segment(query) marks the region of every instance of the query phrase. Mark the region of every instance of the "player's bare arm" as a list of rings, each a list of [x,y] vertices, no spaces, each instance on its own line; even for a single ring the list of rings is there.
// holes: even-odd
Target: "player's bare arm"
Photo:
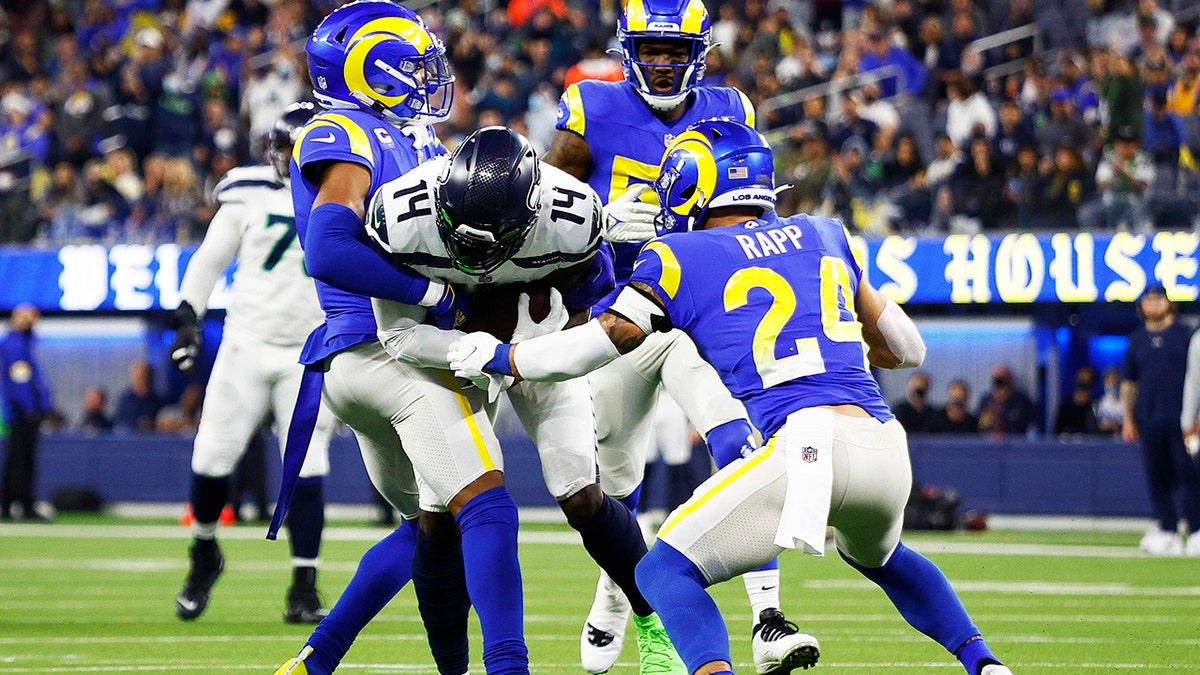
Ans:
[[[549,149],[543,158],[543,161],[564,171],[582,181],[586,181],[592,170],[593,162],[588,141],[575,132],[560,129],[556,131]]]
[[[915,325],[897,304],[886,297],[863,279],[858,288],[855,299],[856,311],[863,328],[863,338],[868,347],[868,360],[874,366],[890,369],[918,367],[924,360],[925,345]]]
[[[321,174],[315,182],[320,186],[313,203],[314,208],[326,203],[341,204],[351,209],[361,218],[365,211],[365,202],[370,190],[371,174],[365,166],[351,162],[332,162],[319,165],[315,168]]]

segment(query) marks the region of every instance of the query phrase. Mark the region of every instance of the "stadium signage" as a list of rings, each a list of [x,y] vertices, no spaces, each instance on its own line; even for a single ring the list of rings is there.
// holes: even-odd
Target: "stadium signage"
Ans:
[[[1200,236],[1193,232],[1161,232],[1152,234],[1082,233],[1016,233],[1005,235],[949,235],[941,238],[893,236],[865,240],[857,237],[854,243],[858,253],[866,257],[868,278],[875,286],[898,303],[931,304],[992,304],[1131,302],[1137,299],[1149,283],[1162,283],[1172,301],[1196,301],[1200,287],[1197,252]]]
[[[915,304],[998,304],[1132,302],[1149,283],[1161,283],[1173,300],[1184,302],[1200,298],[1200,235],[1193,232],[1161,232],[1152,234],[1084,233],[1016,233],[1005,235],[950,235],[943,237],[890,236],[879,238],[854,238],[853,244],[866,264],[866,273],[871,283],[897,302]],[[66,246],[60,249],[0,248],[0,310],[9,310],[19,302],[31,302],[48,311],[143,311],[178,307],[181,277],[196,247],[171,245]],[[229,300],[228,287],[232,280],[232,267],[218,283],[209,307],[223,309]]]

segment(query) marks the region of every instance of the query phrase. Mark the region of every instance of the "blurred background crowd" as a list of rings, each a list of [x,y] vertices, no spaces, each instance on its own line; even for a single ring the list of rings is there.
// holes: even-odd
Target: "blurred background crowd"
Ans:
[[[793,184],[780,210],[831,213],[864,233],[985,231],[1020,228],[1190,228],[1200,209],[1196,158],[1200,156],[1200,37],[1195,36],[1200,5],[1196,0],[1001,0],[712,0],[713,43],[705,83],[735,85],[748,94],[759,110],[759,125],[777,147],[777,182]],[[321,0],[6,0],[0,18],[0,244],[199,242],[215,206],[207,195],[228,168],[261,159],[263,137],[285,105],[310,94],[302,47],[310,29],[335,3]],[[418,0],[414,6],[447,44],[458,81],[454,115],[438,132],[448,144],[481,124],[511,124],[544,149],[551,138],[563,84],[586,77],[621,79],[620,61],[605,52],[613,43],[619,0],[460,0],[453,2]]]

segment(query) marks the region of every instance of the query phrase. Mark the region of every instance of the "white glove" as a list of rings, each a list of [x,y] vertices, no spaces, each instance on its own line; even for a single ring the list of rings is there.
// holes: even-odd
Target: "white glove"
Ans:
[[[518,298],[518,311],[516,324],[512,334],[511,342],[515,343],[556,332],[562,329],[568,321],[568,316],[563,303],[561,293],[555,288],[551,288],[549,301],[550,305],[550,311],[546,318],[540,322],[535,322],[529,313],[530,298],[528,294],[522,292]]]
[[[493,336],[484,332],[474,332],[465,335],[450,345],[447,354],[449,366],[455,376],[471,381],[478,388],[487,391],[489,402],[495,401],[499,393],[511,386],[515,379],[510,376],[484,372],[486,365],[495,356],[496,348],[502,343]]]
[[[428,147],[437,145],[438,140],[431,126],[424,124],[413,124],[409,123],[398,127],[401,133],[412,138],[414,147],[419,150]]]
[[[513,385],[516,379],[511,376],[488,373],[476,378],[469,378],[468,380],[472,385],[481,390],[487,392],[488,403],[495,402],[501,392],[505,391]]]
[[[659,207],[640,200],[639,196],[649,188],[648,184],[640,183],[630,188],[618,197],[602,208],[603,227],[601,235],[603,239],[612,242],[643,242],[658,236],[653,221],[660,211]]]

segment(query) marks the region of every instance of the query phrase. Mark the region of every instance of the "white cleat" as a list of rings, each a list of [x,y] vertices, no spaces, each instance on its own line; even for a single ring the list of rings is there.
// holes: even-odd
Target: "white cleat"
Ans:
[[[990,664],[981,669],[980,675],[1013,675],[1012,671],[1006,666],[999,664]]]
[[[581,664],[584,670],[595,675],[608,671],[618,661],[624,642],[626,629],[631,611],[630,604],[621,589],[602,570],[597,586],[595,598],[581,635],[580,644],[580,652]]]
[[[815,637],[799,632],[795,625],[787,621],[779,609],[766,609],[759,614],[759,622],[753,630],[752,648],[756,670],[761,675],[786,675],[796,669],[807,669],[815,665],[819,658],[819,643]]]
[[[1139,543],[1140,550],[1154,556],[1178,556],[1184,554],[1184,547],[1182,539],[1175,533],[1162,530],[1155,526],[1148,530]]]
[[[1190,557],[1195,557],[1200,556],[1200,531],[1189,534],[1183,554]]]

